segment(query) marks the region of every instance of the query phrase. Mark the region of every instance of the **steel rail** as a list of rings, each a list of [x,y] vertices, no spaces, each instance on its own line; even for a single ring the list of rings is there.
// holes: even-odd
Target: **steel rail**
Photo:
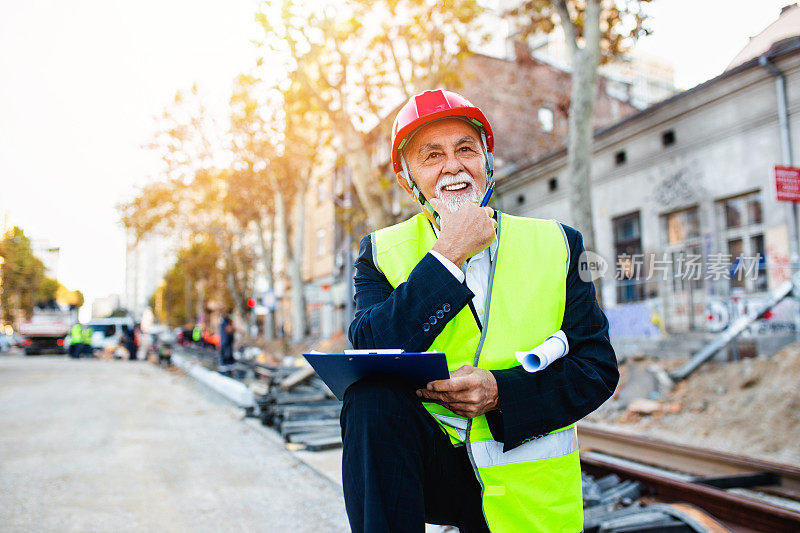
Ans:
[[[587,423],[581,423],[578,427],[579,442],[581,450],[592,450],[654,466],[704,477],[767,473],[777,476],[780,480],[780,485],[757,487],[760,491],[800,501],[800,467],[763,460],[744,456],[665,441],[639,435],[612,431]]]
[[[633,466],[604,458],[602,453],[581,452],[581,470],[593,475],[615,474],[623,478],[638,481],[651,491],[659,501],[685,503],[691,504],[710,514],[738,532],[800,531],[800,512],[780,507],[749,497],[693,482],[640,469]]]

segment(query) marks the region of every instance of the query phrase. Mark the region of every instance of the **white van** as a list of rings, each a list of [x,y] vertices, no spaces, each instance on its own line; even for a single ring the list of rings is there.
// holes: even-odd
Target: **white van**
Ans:
[[[115,317],[111,318],[93,319],[87,325],[93,329],[91,345],[93,350],[96,349],[102,350],[109,346],[116,346],[120,344],[123,334],[123,325],[127,327],[128,331],[132,331],[135,323],[131,317]]]

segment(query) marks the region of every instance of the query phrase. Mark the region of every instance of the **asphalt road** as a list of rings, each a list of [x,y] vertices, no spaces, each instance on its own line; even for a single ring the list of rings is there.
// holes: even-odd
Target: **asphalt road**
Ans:
[[[0,531],[201,531],[332,532],[348,530],[341,489],[287,453],[281,442],[253,424],[241,422],[242,412],[223,402],[180,373],[163,370],[146,362],[79,360],[50,356],[32,357],[0,355]]]

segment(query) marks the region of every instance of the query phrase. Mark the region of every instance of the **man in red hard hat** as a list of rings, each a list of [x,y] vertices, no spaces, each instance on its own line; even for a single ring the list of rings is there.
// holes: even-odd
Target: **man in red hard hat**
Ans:
[[[437,351],[446,353],[451,378],[432,382],[417,392],[388,377],[364,379],[347,388],[341,418],[343,434],[343,482],[347,511],[353,531],[422,531],[425,523],[456,525],[461,531],[580,531],[582,527],[581,480],[574,423],[604,402],[614,391],[618,378],[615,355],[608,339],[608,322],[596,302],[593,284],[581,274],[582,239],[576,230],[552,220],[511,217],[486,206],[494,186],[494,133],[484,113],[462,96],[442,89],[416,94],[398,113],[392,131],[392,162],[399,184],[421,205],[421,213],[402,223],[376,231],[362,239],[354,277],[356,313],[348,334],[355,349],[399,348],[408,352]],[[530,365],[531,357],[543,364]]]

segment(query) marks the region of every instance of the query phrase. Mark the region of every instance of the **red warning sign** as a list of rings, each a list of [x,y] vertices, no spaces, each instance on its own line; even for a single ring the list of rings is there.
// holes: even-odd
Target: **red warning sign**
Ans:
[[[779,201],[800,202],[800,168],[794,167],[780,166],[776,165],[774,168],[777,200]]]

